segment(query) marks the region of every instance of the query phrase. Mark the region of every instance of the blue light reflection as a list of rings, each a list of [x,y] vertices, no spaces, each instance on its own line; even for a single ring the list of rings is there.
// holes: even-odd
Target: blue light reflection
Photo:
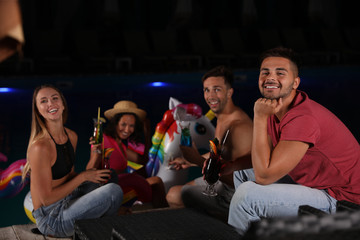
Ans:
[[[167,83],[163,82],[154,82],[150,83],[150,86],[155,87],[164,87],[168,85]]]
[[[0,87],[0,93],[14,92],[15,90],[11,88],[4,87]]]

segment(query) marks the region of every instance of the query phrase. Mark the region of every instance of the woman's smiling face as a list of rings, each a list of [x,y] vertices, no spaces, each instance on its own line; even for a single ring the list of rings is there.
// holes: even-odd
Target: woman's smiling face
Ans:
[[[36,105],[39,112],[47,121],[52,120],[57,120],[62,118],[64,107],[60,94],[54,89],[52,88],[44,88],[40,90],[39,91],[36,97]]]
[[[126,114],[122,116],[118,122],[117,126],[116,127],[117,135],[121,140],[125,140],[131,136],[135,129],[135,122],[136,120],[134,116],[130,114]]]

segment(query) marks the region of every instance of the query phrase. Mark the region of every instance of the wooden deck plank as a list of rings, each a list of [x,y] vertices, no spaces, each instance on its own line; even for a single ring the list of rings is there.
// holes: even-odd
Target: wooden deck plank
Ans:
[[[12,226],[14,230],[14,231],[18,237],[19,240],[45,240],[43,239],[52,240],[70,240],[73,238],[58,238],[46,237],[42,235],[38,234],[35,234],[31,232],[31,229],[35,228],[37,226],[34,224],[28,224],[24,225],[16,225]]]
[[[10,225],[9,227],[1,228],[0,231],[0,239],[5,240],[12,240],[16,239],[19,240],[16,235],[12,227]]]
[[[12,226],[16,235],[17,235],[19,240],[29,239],[30,240],[43,240],[45,239],[43,235],[38,235],[31,232],[31,229],[36,227],[36,225],[34,224],[26,224],[24,225],[14,225]]]

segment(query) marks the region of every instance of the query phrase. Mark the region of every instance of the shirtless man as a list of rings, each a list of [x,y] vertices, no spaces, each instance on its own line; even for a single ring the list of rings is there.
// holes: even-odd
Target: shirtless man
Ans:
[[[234,89],[232,88],[234,76],[230,70],[223,66],[218,66],[205,74],[202,78],[204,94],[204,98],[207,103],[217,118],[217,125],[215,131],[215,137],[221,141],[229,128],[229,133],[225,145],[225,150],[222,158],[229,164],[234,161],[250,155],[252,136],[252,121],[248,115],[241,109],[233,104],[232,97]],[[211,214],[227,222],[227,219],[229,206],[234,190],[232,173],[227,175],[220,175],[220,181],[216,184],[217,197],[208,197],[202,194],[206,184],[202,176],[184,185],[173,186],[169,191],[167,195],[167,201],[171,207],[191,207],[200,208],[206,210]],[[209,152],[201,156],[195,147],[189,147],[181,146],[184,158],[176,158],[169,164],[174,164],[176,169],[183,169],[192,166],[203,167],[205,161],[209,156]]]

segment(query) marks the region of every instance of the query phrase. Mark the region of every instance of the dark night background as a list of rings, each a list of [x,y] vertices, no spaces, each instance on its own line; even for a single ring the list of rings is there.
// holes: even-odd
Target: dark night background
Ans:
[[[198,103],[205,113],[208,109],[202,97],[201,76],[213,66],[224,64],[232,68],[235,74],[235,87],[234,102],[252,116],[253,103],[259,96],[257,84],[258,66],[257,57],[263,50],[280,45],[292,48],[298,52],[302,61],[300,89],[306,91],[310,97],[335,113],[348,126],[359,142],[360,133],[358,124],[360,120],[359,103],[356,97],[360,88],[360,31],[358,9],[352,1],[322,0],[303,0],[299,1],[283,0],[221,0],[217,1],[205,0],[106,0],[102,1],[88,0],[55,1],[41,0],[20,0],[25,41],[22,55],[17,53],[0,64],[0,87],[13,88],[12,92],[0,92],[0,129],[2,136],[0,143],[0,151],[9,157],[8,163],[0,163],[0,169],[6,169],[10,163],[26,157],[26,149],[30,131],[32,90],[40,84],[51,83],[62,89],[69,105],[70,114],[67,126],[75,130],[79,136],[77,153],[78,171],[82,170],[88,158],[88,140],[92,131],[92,118],[97,117],[97,107],[101,107],[102,112],[112,107],[117,101],[125,99],[132,100],[148,113],[153,131],[167,109],[169,97],[174,97],[185,103]],[[29,190],[28,186],[12,199],[0,199],[0,227],[28,223],[23,207],[23,200]],[[166,86],[152,87],[152,82],[164,82]]]

